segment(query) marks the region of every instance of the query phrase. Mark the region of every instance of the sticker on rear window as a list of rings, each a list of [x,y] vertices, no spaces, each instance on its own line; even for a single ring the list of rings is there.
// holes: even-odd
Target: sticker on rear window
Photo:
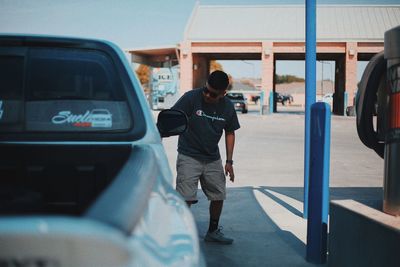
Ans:
[[[81,127],[104,128],[112,128],[112,114],[106,109],[94,109],[90,111],[88,109],[85,113],[81,114],[74,114],[68,110],[61,111],[56,115],[52,117],[52,124],[69,124],[76,127]]]

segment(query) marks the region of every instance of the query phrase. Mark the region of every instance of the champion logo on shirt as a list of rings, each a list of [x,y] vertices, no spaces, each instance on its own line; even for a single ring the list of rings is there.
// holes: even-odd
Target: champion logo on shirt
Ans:
[[[216,120],[221,121],[225,121],[225,119],[217,116],[213,116],[207,115],[204,111],[200,110],[197,110],[196,113],[197,116],[201,117],[205,117],[212,120],[212,121]]]

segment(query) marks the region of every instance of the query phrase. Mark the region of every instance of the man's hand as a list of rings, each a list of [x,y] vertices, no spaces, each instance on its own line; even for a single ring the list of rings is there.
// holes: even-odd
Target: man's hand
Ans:
[[[225,165],[225,175],[228,175],[229,173],[230,179],[233,183],[234,181],[234,174],[233,165],[229,163],[228,163],[226,164]]]

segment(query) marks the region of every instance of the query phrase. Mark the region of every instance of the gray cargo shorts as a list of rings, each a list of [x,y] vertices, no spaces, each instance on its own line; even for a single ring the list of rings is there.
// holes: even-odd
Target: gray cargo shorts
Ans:
[[[186,201],[197,202],[197,192],[199,179],[203,191],[209,200],[226,200],[226,179],[221,159],[210,162],[201,161],[185,155],[178,153],[176,168],[177,170],[177,176],[176,189]]]

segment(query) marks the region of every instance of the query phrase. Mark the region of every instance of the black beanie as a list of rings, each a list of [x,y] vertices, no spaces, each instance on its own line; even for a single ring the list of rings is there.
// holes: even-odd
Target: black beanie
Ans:
[[[208,80],[208,84],[213,88],[220,91],[225,90],[226,90],[229,84],[229,80],[228,75],[224,72],[219,70],[215,70],[217,71],[212,72],[209,77]]]

